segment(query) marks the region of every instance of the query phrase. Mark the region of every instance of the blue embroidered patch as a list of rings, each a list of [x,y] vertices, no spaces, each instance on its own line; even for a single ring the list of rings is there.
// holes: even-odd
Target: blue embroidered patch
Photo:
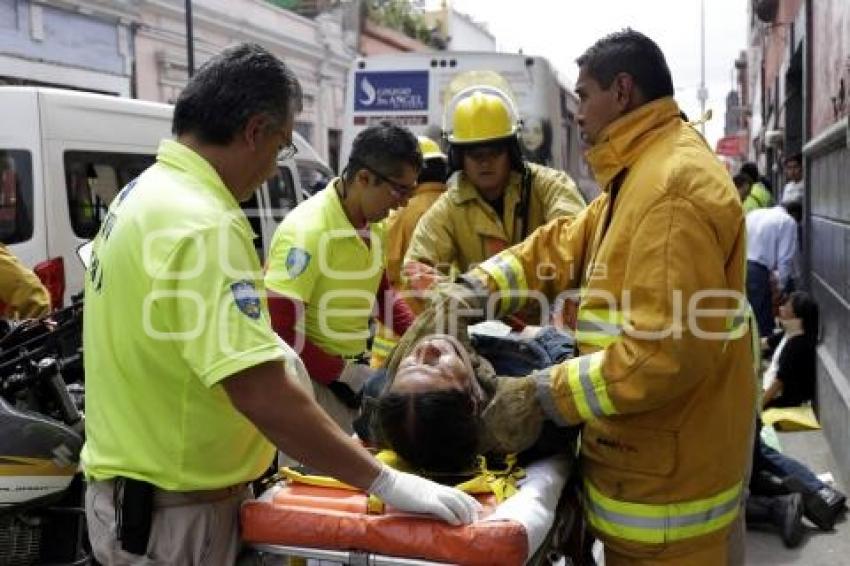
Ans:
[[[231,284],[231,288],[236,304],[242,313],[253,319],[258,319],[261,314],[261,306],[260,299],[255,286],[253,282],[246,280],[241,280]]]
[[[294,278],[298,276],[306,270],[311,259],[310,253],[305,250],[298,248],[291,248],[286,256],[285,266],[290,278]]]

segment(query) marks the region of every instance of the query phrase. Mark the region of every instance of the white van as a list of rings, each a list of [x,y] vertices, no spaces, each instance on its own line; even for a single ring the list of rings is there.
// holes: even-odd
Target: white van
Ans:
[[[405,126],[418,135],[426,135],[440,142],[443,125],[445,107],[457,82],[468,78],[474,84],[475,77],[493,74],[508,87],[522,121],[521,144],[526,159],[567,171],[572,176],[589,202],[598,192],[583,158],[578,129],[575,118],[579,101],[570,86],[559,77],[545,58],[506,53],[482,52],[440,52],[436,53],[398,53],[365,57],[355,60],[349,73],[341,161],[346,164],[353,139],[364,128],[385,120]]]
[[[50,291],[55,305],[68,304],[71,296],[81,291],[83,286],[83,268],[76,256],[76,248],[95,236],[111,200],[124,185],[153,163],[159,141],[170,136],[173,106],[162,104],[66,90],[25,87],[0,87],[0,107],[4,120],[0,133],[0,239],[17,256],[36,271]],[[261,187],[251,199],[243,205],[257,235],[256,248],[262,260],[276,227],[288,211],[304,199],[295,159],[279,163],[280,174]],[[295,143],[306,158],[305,167],[315,161],[327,168],[306,141],[295,133]]]

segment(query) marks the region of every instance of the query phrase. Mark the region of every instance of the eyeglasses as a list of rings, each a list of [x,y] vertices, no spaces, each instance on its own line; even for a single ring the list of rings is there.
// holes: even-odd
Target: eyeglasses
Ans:
[[[290,143],[282,147],[279,152],[278,157],[281,160],[286,160],[292,158],[297,154],[298,150],[294,143],[290,142]]]
[[[390,187],[390,192],[398,199],[404,199],[409,197],[415,190],[417,186],[417,182],[411,186],[402,184],[387,177],[363,162],[360,165],[371,173],[382,182],[386,184]]]

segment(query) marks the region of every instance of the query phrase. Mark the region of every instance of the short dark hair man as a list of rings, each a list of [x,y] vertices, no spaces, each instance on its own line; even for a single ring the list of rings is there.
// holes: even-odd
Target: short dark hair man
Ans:
[[[377,494],[388,503],[417,512],[431,512],[456,522],[472,520],[475,502],[460,493],[380,466],[364,449],[343,433],[295,381],[300,362],[292,350],[282,346],[272,331],[265,302],[261,268],[253,246],[253,232],[240,206],[274,171],[279,151],[291,147],[294,118],[301,106],[300,86],[289,68],[259,45],[243,44],[217,54],[200,69],[183,92],[175,108],[174,139],[161,142],[156,163],[131,182],[115,198],[95,240],[85,286],[84,337],[87,404],[86,437],[82,458],[87,481],[86,512],[94,556],[103,564],[135,562],[143,555],[163,564],[233,564],[239,546],[237,522],[240,502],[250,495],[246,485],[268,469],[277,446],[311,466]]]
[[[579,356],[519,380],[518,396],[491,403],[491,414],[503,406],[508,419],[518,397],[560,426],[583,424],[581,448],[585,510],[590,527],[605,545],[605,564],[719,564],[728,561],[732,528],[739,533],[744,474],[751,456],[755,393],[751,338],[744,318],[745,234],[741,203],[729,176],[698,132],[681,118],[666,61],[658,46],[643,34],[629,29],[601,38],[579,58],[577,121],[590,148],[585,155],[602,192],[576,219],[551,221],[525,240],[461,276],[462,284],[445,288],[436,304],[444,314],[471,314],[452,308],[450,299],[459,297],[488,316],[504,316],[542,294],[552,302],[581,288],[576,337]]]
[[[405,204],[416,188],[422,160],[416,137],[406,128],[386,123],[368,127],[354,138],[348,164],[341,177],[331,180],[326,188],[295,208],[277,228],[270,248],[265,281],[271,297],[270,305],[273,327],[283,339],[300,350],[312,380],[317,400],[343,429],[350,432],[358,405],[357,395],[370,373],[369,366],[361,362],[366,353],[370,314],[377,305],[379,319],[389,321],[396,334],[403,334],[413,318],[405,302],[392,291],[384,270],[387,245],[385,219],[391,210]]]

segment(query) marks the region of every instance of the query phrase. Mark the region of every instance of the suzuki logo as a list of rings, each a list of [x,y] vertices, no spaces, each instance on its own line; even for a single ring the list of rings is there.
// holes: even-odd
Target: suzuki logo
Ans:
[[[360,87],[364,94],[365,94],[365,98],[362,98],[358,101],[365,106],[369,106],[373,105],[377,97],[377,93],[375,88],[368,80],[365,76],[360,83]]]

